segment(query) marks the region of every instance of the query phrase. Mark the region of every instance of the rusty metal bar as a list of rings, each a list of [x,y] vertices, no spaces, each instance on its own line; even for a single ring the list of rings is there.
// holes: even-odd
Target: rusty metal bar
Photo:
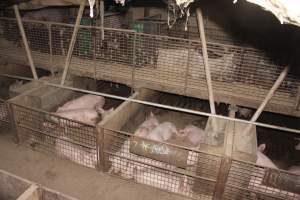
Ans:
[[[186,95],[188,80],[189,67],[190,63],[191,55],[190,57],[191,51],[191,47],[190,49],[191,45],[191,42],[189,42],[188,47],[188,55],[187,64],[185,72],[185,79],[184,90],[184,94]]]
[[[128,97],[123,97],[109,94],[105,93],[98,92],[86,90],[58,84],[48,82],[48,81],[39,80],[35,80],[38,82],[46,85],[55,87],[59,88],[68,89],[74,91],[97,95],[105,97],[110,98],[126,101],[143,104],[144,105],[152,106],[165,109],[168,109],[181,112],[204,116],[230,120],[239,122],[244,123],[251,124],[267,128],[275,129],[293,133],[300,134],[300,130],[283,127],[257,122],[253,122],[241,119],[228,117],[227,116],[217,115],[212,115],[214,114],[199,111],[171,106],[166,105],[157,103],[149,102]],[[31,78],[24,77],[20,76],[11,75],[0,73],[0,76],[25,80],[32,81],[34,80]]]
[[[65,80],[67,75],[70,64],[71,59],[75,43],[81,20],[85,6],[85,4],[86,0],[82,0],[78,13],[72,36],[66,59],[63,73],[61,83],[61,85],[64,85]]]
[[[53,55],[52,40],[52,27],[51,29],[52,25],[50,24],[46,27],[48,27],[49,41],[49,46],[50,60],[51,70],[51,74],[54,75],[54,71],[53,60]]]
[[[205,71],[207,84],[208,89],[209,101],[211,113],[214,115],[216,114],[215,106],[214,101],[213,90],[212,86],[211,73],[209,64],[208,59],[208,54],[207,50],[205,34],[204,30],[204,26],[202,13],[201,8],[198,7],[196,10],[197,19],[199,34],[200,32],[200,36],[202,47],[202,49],[204,64]],[[217,130],[217,123],[215,119],[215,118],[212,117],[212,126],[214,131]]]
[[[100,0],[100,14],[101,28],[101,40],[104,40],[104,0]]]
[[[223,157],[221,163],[219,170],[215,187],[213,197],[214,200],[219,200],[223,199],[224,189],[225,191],[225,185],[227,181],[227,179],[230,169],[231,165],[231,161],[232,161],[230,157]]]
[[[133,42],[133,46],[132,57],[133,55],[132,62],[132,79],[131,92],[131,96],[134,92],[134,84],[135,76],[136,60],[136,45],[137,35],[135,31],[134,33]]]
[[[10,126],[13,131],[15,134],[15,135],[14,139],[17,144],[20,144],[21,140],[20,138],[19,131],[17,131],[17,124],[15,115],[14,108],[12,104],[7,102],[8,112],[9,112]]]
[[[25,49],[27,56],[31,69],[33,76],[33,77],[36,81],[38,78],[38,76],[36,70],[31,53],[31,52],[27,39],[23,24],[20,15],[19,10],[17,5],[15,5],[13,6],[17,21],[20,31],[25,48]]]
[[[265,98],[255,113],[252,117],[250,121],[251,122],[255,122],[263,111],[265,107],[270,100],[273,96],[275,92],[279,87],[287,75],[290,68],[289,66],[290,65],[286,66],[277,79],[272,87],[269,91]],[[246,127],[245,132],[247,135],[248,133],[252,127],[252,124],[250,124]]]

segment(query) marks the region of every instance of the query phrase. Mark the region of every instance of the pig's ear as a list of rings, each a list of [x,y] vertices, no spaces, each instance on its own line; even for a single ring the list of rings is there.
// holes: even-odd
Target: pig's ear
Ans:
[[[262,144],[258,146],[258,151],[263,152],[265,150],[266,146],[266,144]]]

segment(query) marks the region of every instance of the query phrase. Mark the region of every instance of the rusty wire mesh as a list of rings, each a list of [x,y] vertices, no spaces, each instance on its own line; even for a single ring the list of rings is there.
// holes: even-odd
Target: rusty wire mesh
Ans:
[[[0,125],[5,124],[3,125],[8,125],[6,124],[10,123],[9,116],[8,106],[5,100],[4,100],[0,98]]]
[[[43,110],[34,107],[24,106],[21,103],[13,104],[13,110],[16,123],[16,128],[20,143],[29,146],[34,149],[47,153],[54,153],[60,157],[88,167],[95,168],[98,163],[98,150],[96,144],[96,133],[95,126],[90,125],[64,118]]]
[[[286,191],[282,189],[273,187],[268,185],[265,185],[263,181],[265,177],[266,173],[267,167],[264,167],[248,163],[242,162],[237,160],[233,160],[230,169],[225,187],[224,199],[258,199],[275,200],[279,199],[294,200],[299,200],[300,195],[292,192]],[[283,175],[288,173],[283,171],[277,172]],[[299,175],[294,175],[294,178],[299,178]],[[272,180],[276,182],[276,179]]]
[[[203,98],[207,98],[206,83],[201,44],[197,41],[158,35],[138,33],[128,30],[105,28],[104,33],[104,40],[101,39],[101,28],[84,26],[79,30],[70,67],[70,72],[79,75],[87,76],[99,79],[111,80],[136,86],[141,86]],[[236,100],[245,99],[256,104],[263,99],[283,68],[287,64],[287,60],[282,56],[276,57],[274,52],[266,52],[254,48],[208,42],[207,47],[213,85],[214,93],[222,99],[230,97]],[[33,58],[36,65],[47,69],[55,68],[59,70],[63,69],[73,26],[64,24],[28,22],[24,21],[24,25],[33,54]],[[20,46],[21,42],[18,29],[14,19],[1,18],[1,46],[0,55],[11,61],[24,63],[26,59],[25,50]],[[296,105],[299,82],[297,75],[289,74],[269,103],[293,110]]]
[[[215,186],[216,178],[220,165],[220,157],[198,152],[195,150],[190,150],[187,159],[188,166],[185,169],[177,167],[168,163],[141,156],[130,152],[130,134],[122,132],[110,130],[104,128],[103,152],[104,166],[104,171],[116,176],[131,180],[138,183],[145,184],[150,186],[196,199],[209,199],[213,194]],[[178,149],[185,149],[182,147],[178,147]]]

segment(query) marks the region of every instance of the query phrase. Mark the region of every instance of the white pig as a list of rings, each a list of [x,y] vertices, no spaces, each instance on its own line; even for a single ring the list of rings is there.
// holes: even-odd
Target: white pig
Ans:
[[[55,114],[61,117],[68,119],[73,120],[84,123],[90,125],[95,125],[99,119],[99,115],[97,111],[94,109],[75,109],[73,110],[69,110],[65,111],[57,112]],[[66,120],[62,119],[58,119],[57,117],[53,116],[51,116],[51,120],[52,120],[57,123],[59,123],[62,127],[66,125],[69,125],[75,127],[81,127],[82,125],[78,123],[72,122],[66,122]]]
[[[256,164],[259,165],[270,168],[277,169],[279,168],[266,156],[266,155],[262,153],[265,149],[266,148],[266,144],[261,144],[258,148],[257,155],[257,159]]]
[[[170,122],[163,122],[157,126],[148,134],[147,139],[151,139],[152,140],[161,142],[169,140],[174,134],[179,135],[179,134],[175,126],[175,125]]]
[[[114,108],[113,107],[108,110],[104,110],[104,109],[99,107],[97,108],[96,108],[98,113],[102,115],[101,116],[102,120],[111,114],[114,110]]]
[[[141,124],[135,132],[134,135],[137,136],[146,138],[146,137],[149,133],[151,131],[156,127],[159,125],[159,121],[158,120],[152,112],[150,112],[150,114],[148,118]]]
[[[205,141],[205,135],[206,135],[204,130],[193,125],[187,125],[184,129],[179,131],[181,133],[182,137],[185,137],[185,141],[186,141],[190,144],[194,146],[198,146],[200,143],[204,143]]]
[[[109,173],[120,173],[121,176],[128,179],[133,177],[133,171],[134,163],[132,163],[128,160],[126,158],[130,158],[132,160],[138,160],[138,156],[133,154],[130,154],[129,149],[130,144],[130,140],[126,140],[119,151],[118,152],[117,151],[115,156],[111,155],[109,157],[110,162],[111,161],[112,165],[109,171]],[[134,135],[137,136],[142,137],[146,137],[151,130],[156,127],[159,123],[157,119],[152,112],[151,112],[149,116],[139,127],[135,132]]]
[[[103,107],[105,103],[105,99],[104,97],[95,95],[87,94],[88,95],[84,95],[76,99],[70,101],[66,103],[61,107],[58,108],[57,112],[68,111],[66,110],[83,109],[94,109],[98,108],[99,109]]]
[[[63,136],[61,136],[55,139],[55,147],[57,154],[64,158],[68,159],[76,163],[87,166],[88,167],[94,168],[97,163],[97,154],[95,149],[94,149],[90,151],[86,151],[78,145],[75,145],[70,138]]]

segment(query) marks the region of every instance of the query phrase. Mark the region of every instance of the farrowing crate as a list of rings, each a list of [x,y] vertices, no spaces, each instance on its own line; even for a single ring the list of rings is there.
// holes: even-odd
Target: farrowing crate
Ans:
[[[230,164],[224,156],[227,149],[232,149],[232,145],[235,144],[230,156],[244,160],[251,161],[255,160],[256,142],[256,134],[252,135],[247,144],[242,144],[238,142],[239,137],[228,137],[242,128],[236,128],[232,124],[225,120],[218,120],[218,136],[214,138],[210,136],[211,128],[211,120],[204,117],[169,110],[159,109],[130,102],[125,102],[108,119],[101,122],[98,127],[103,151],[100,157],[104,165],[104,171],[116,176],[134,181],[138,183],[149,185],[157,188],[196,199],[211,199],[223,195],[222,191],[225,186],[227,169],[229,170]],[[187,143],[177,138],[169,140],[165,143],[154,142],[134,136],[133,134],[141,123],[148,117],[151,111],[156,115],[160,122],[170,121],[176,125],[177,129],[182,129],[187,125],[192,124],[197,126],[206,130],[205,142],[202,143],[199,148],[193,148]],[[133,98],[162,103],[175,106],[205,111],[205,103],[195,99],[165,94],[145,89],[140,89]],[[250,180],[250,176],[244,178],[246,179],[240,181],[239,186],[247,185]],[[242,173],[243,168],[238,165],[237,170]],[[240,191],[236,191],[233,195],[238,196]]]
[[[97,143],[97,137],[95,125],[97,123],[101,120],[100,115],[95,124],[90,124],[77,121],[58,116],[54,113],[57,109],[57,108],[70,100],[84,95],[84,93],[48,86],[41,86],[39,89],[25,95],[21,95],[11,100],[10,102],[14,115],[15,126],[17,131],[19,143],[40,151],[47,153],[53,153],[62,158],[70,160],[78,164],[93,168],[99,167],[99,158],[98,160],[99,149]],[[114,89],[109,83],[97,81],[99,82],[97,91],[104,91],[107,93],[115,93],[119,89]],[[105,97],[106,102],[103,108],[108,111],[112,107],[116,108],[122,101],[106,98]],[[123,91],[123,96],[128,96],[130,93],[130,89],[126,87],[125,94]],[[69,82],[66,84],[77,85],[75,78],[73,82]],[[124,89],[125,86],[120,86],[120,89]],[[84,84],[81,80],[79,83]]]

